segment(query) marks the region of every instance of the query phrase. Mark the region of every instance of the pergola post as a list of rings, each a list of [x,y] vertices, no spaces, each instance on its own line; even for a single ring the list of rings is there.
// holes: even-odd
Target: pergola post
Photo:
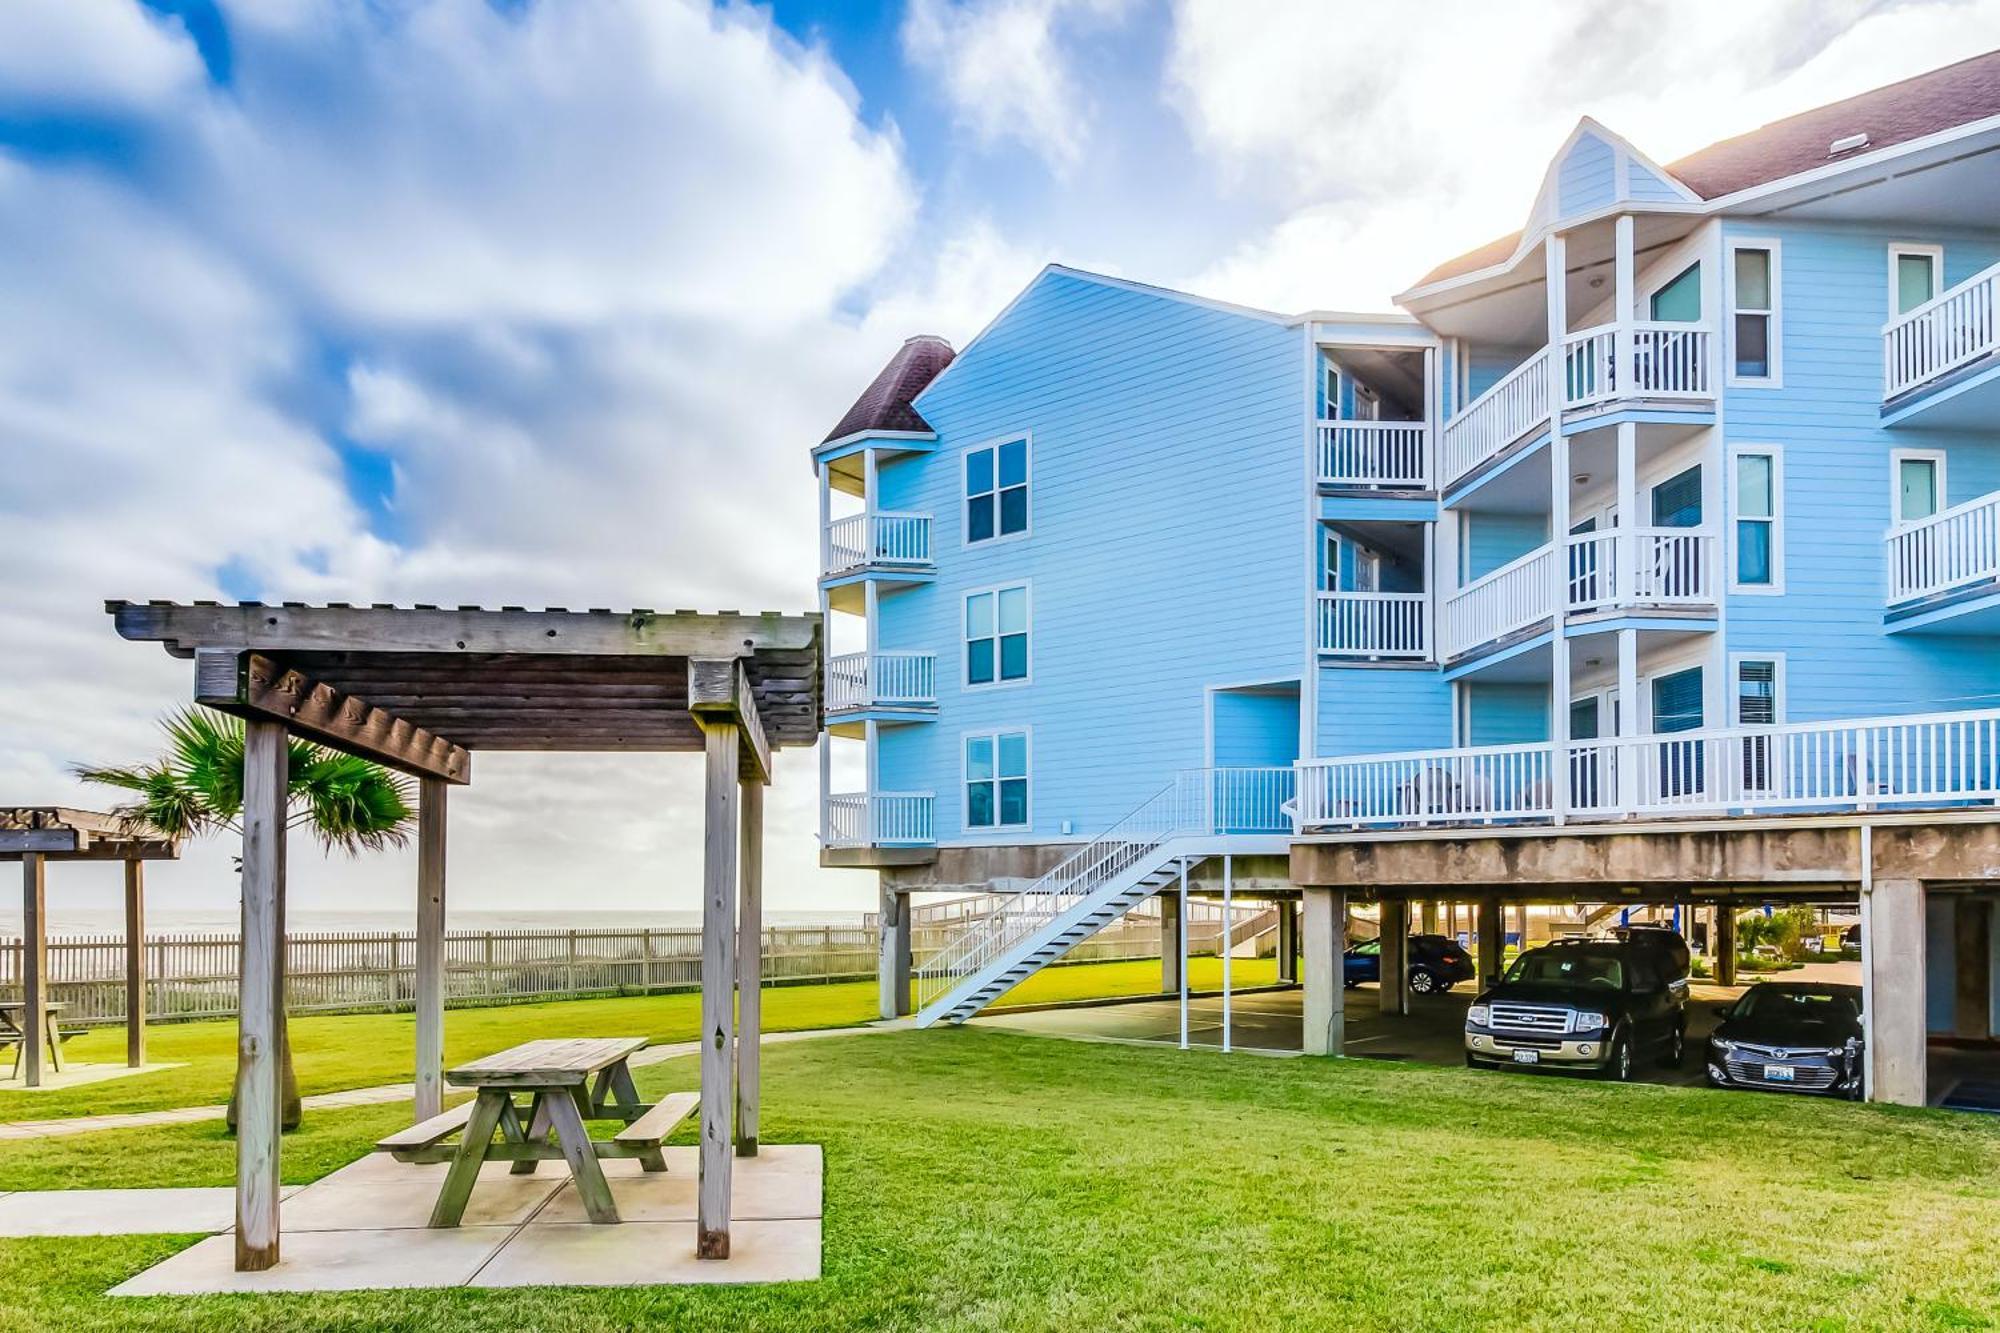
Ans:
[[[740,838],[739,859],[740,897],[737,925],[737,1035],[735,1150],[739,1157],[757,1156],[760,1087],[761,986],[763,934],[761,901],[762,891],[764,783],[761,779],[747,778],[740,782]]]
[[[700,1139],[698,1161],[697,1258],[727,1259],[730,1251],[731,1148],[734,1083],[733,986],[739,755],[738,727],[732,723],[703,720],[705,739],[702,1012],[700,1072]]]
[[[46,873],[44,856],[38,853],[23,854],[23,936],[21,969],[23,982],[22,1065],[25,1087],[40,1087],[42,1079],[43,1046],[46,1039]]]
[[[447,784],[441,779],[426,776],[419,781],[418,828],[418,882],[416,922],[414,1119],[420,1123],[443,1111],[443,1035],[445,988],[445,957]]]
[[[145,924],[143,894],[143,863],[135,858],[123,861],[124,880],[127,1063],[130,1068],[141,1068],[145,1062],[145,1025],[147,1014],[147,991],[145,969]]]
[[[279,1212],[285,860],[288,770],[288,733],[283,723],[254,718],[246,720],[242,820],[243,832],[239,1032],[236,1101],[238,1106],[235,1253],[237,1271],[267,1270],[279,1262]]]

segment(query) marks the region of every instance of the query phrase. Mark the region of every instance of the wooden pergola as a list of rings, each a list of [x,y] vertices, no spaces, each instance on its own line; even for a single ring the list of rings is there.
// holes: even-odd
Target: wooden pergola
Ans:
[[[49,861],[118,861],[124,865],[127,1063],[135,1069],[144,1065],[146,1001],[144,958],[143,863],[149,860],[175,859],[180,854],[177,841],[137,827],[115,815],[47,805],[43,807],[0,807],[0,861],[20,861],[24,875],[21,976],[23,989],[22,1064],[25,1087],[41,1086],[48,984],[47,957],[46,866]]]
[[[470,780],[473,751],[702,752],[707,759],[704,797],[702,1023],[697,1254],[707,1259],[728,1257],[732,1152],[754,1156],[758,1137],[763,793],[776,749],[815,744],[821,721],[820,618],[804,615],[503,608],[139,603],[107,602],[119,633],[195,661],[195,700],[242,717],[247,723],[244,792],[236,1267],[266,1269],[279,1261],[279,1033],[284,1001],[283,966],[287,736],[296,735],[380,762],[419,779],[415,1080],[417,1121],[437,1115],[442,1103],[446,791]]]

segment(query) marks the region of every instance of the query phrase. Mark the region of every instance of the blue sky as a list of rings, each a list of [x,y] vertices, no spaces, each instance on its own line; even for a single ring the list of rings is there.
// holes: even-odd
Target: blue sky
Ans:
[[[698,0],[90,0],[13,0],[0,11],[0,439],[10,461],[1,507],[0,801],[90,803],[68,765],[144,755],[155,716],[186,698],[186,666],[114,639],[100,609],[105,597],[799,608],[812,604],[813,507],[807,450],[904,336],[933,331],[963,343],[1047,261],[1064,262],[1282,310],[1379,308],[1429,264],[1519,225],[1549,155],[1586,112],[1663,160],[1775,117],[2000,45],[2000,0],[1577,0],[1567,3],[1056,0],[920,0],[878,7],[807,0],[713,7]],[[473,906],[524,907],[557,864],[590,878],[612,906],[692,904],[691,764],[500,758],[456,807],[454,854]],[[869,880],[814,865],[815,776],[797,759],[773,799],[773,902],[865,904]],[[410,868],[394,857],[296,868],[301,906],[406,904]],[[203,848],[157,878],[163,904],[230,900],[224,848]]]

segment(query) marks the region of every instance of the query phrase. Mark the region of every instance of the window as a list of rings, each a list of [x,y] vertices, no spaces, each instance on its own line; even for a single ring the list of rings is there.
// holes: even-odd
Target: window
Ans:
[[[1780,457],[1775,449],[1745,449],[1732,451],[1734,475],[1734,519],[1732,552],[1732,589],[1736,591],[1782,592],[1782,557],[1779,524],[1782,473]]]
[[[1702,302],[1700,276],[1700,263],[1690,266],[1652,294],[1650,302],[1651,320],[1658,322],[1676,322],[1699,323],[1702,316]]]
[[[1340,372],[1333,362],[1322,360],[1322,407],[1321,416],[1328,419],[1338,419],[1341,415],[1341,395]]]
[[[1945,507],[1945,454],[1937,450],[1892,450],[1893,520],[1898,525],[1918,522],[1933,516]]]
[[[1341,566],[1341,540],[1333,531],[1327,531],[1323,534],[1322,591],[1334,592],[1340,590]]]
[[[967,736],[965,742],[965,826],[969,829],[991,829],[1021,827],[1028,825],[1028,735],[1025,730]]]
[[[1701,466],[1697,465],[1653,486],[1651,493],[1652,521],[1654,527],[1700,527],[1703,515]]]
[[[1941,289],[1942,247],[1930,245],[1892,245],[1889,249],[1889,314],[1892,319],[1901,316],[1933,299]]]
[[[1782,658],[1772,655],[1763,657],[1732,657],[1734,692],[1732,700],[1733,725],[1744,727],[1774,726],[1782,720]],[[1744,789],[1753,792],[1768,792],[1774,788],[1774,766],[1781,755],[1768,736],[1756,735],[1742,738],[1740,764]]]
[[[1029,596],[1026,584],[971,593],[965,600],[966,684],[970,687],[1027,680],[1029,672]]]
[[[1651,679],[1652,729],[1656,735],[1701,729],[1703,722],[1703,669],[1697,665]],[[1658,748],[1657,794],[1662,800],[1699,797],[1705,788],[1705,757],[1701,741],[1662,743]]]
[[[1028,530],[1028,442],[1025,438],[968,450],[965,455],[965,540],[967,544],[1023,534]]]
[[[1779,281],[1778,249],[1775,242],[1733,243],[1730,248],[1729,292],[1731,356],[1731,383],[1778,384],[1780,363],[1778,343]]]

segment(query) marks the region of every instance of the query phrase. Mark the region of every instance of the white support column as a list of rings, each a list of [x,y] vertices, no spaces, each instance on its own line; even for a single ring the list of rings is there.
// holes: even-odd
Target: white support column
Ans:
[[[235,1226],[235,1270],[265,1271],[280,1262],[279,1204],[282,1102],[285,851],[288,798],[288,736],[284,724],[246,719],[243,785],[238,1064],[236,1079],[237,1120]]]
[[[21,1062],[25,1087],[41,1087],[46,1033],[47,976],[46,921],[46,859],[40,853],[27,853],[22,856],[23,877],[23,934],[21,970],[23,985],[22,1057]]]
[[[830,534],[831,512],[830,464],[822,463],[819,469],[818,482],[819,516],[819,541],[821,556],[820,570],[823,575],[831,564]],[[822,591],[822,624],[824,627],[825,597]]]
[[[419,1123],[443,1111],[443,1039],[445,984],[446,856],[447,784],[440,779],[425,777],[419,782],[418,874],[415,975],[415,1076],[414,1118]]]
[[[878,840],[880,832],[875,826],[876,807],[874,798],[881,790],[879,778],[879,722],[871,718],[864,723],[865,769],[865,791],[867,795],[866,818],[868,841],[872,843]]]
[[[1637,630],[1621,628],[1616,637],[1618,681],[1616,733],[1621,739],[1632,740],[1640,735],[1640,714]],[[1627,746],[1613,751],[1617,756],[1614,778],[1620,811],[1629,812],[1637,807],[1640,797],[1640,766],[1639,749],[1635,746]]]
[[[1178,863],[1179,885],[1177,898],[1181,908],[1181,928],[1177,933],[1178,951],[1179,1049],[1188,1050],[1189,1034],[1187,961],[1188,916],[1186,911],[1187,901],[1187,862],[1184,856]]]
[[[705,743],[702,984],[697,1225],[697,1258],[729,1258],[734,1092],[734,916],[737,876],[739,736],[734,723],[705,722]]]
[[[764,782],[754,777],[740,782],[739,911],[737,925],[737,1039],[735,1150],[738,1157],[756,1157],[758,1148],[761,1091],[761,995],[763,940],[762,898]]]
[[[144,863],[135,859],[124,861],[124,878],[127,1062],[129,1067],[140,1068],[145,1064],[145,1030],[148,1004],[145,960]]]
[[[1550,401],[1551,539],[1553,544],[1552,665],[1550,728],[1552,754],[1549,775],[1555,823],[1564,823],[1570,803],[1569,739],[1570,653],[1565,631],[1570,572],[1569,544],[1571,472],[1569,446],[1562,427],[1567,385],[1565,339],[1567,327],[1566,292],[1566,241],[1559,232],[1547,238],[1545,266],[1549,344]]]
[[[1225,855],[1223,859],[1223,903],[1222,962],[1222,1051],[1229,1054],[1232,1047],[1232,962],[1234,950],[1233,931],[1234,924],[1233,907],[1233,857]]]
[[[1926,895],[1922,882],[1911,879],[1877,879],[1862,897],[1864,1009],[1868,1019],[1865,1054],[1867,1098],[1872,1101],[1919,1106],[1927,1102],[1927,1048],[1926,990],[1929,961],[1926,951]]]
[[[1634,354],[1634,332],[1635,308],[1634,217],[1630,214],[1621,214],[1614,220],[1614,318],[1617,324],[1614,339],[1614,388],[1618,394],[1628,396],[1637,392]]]
[[[910,895],[883,881],[878,892],[878,919],[880,924],[878,946],[878,1012],[883,1019],[892,1019],[909,1015],[912,1011],[911,1000],[912,949]]]
[[[1303,889],[1303,1050],[1307,1055],[1338,1056],[1343,1051],[1345,1022],[1344,956],[1347,936],[1347,898],[1342,891],[1307,886]]]

